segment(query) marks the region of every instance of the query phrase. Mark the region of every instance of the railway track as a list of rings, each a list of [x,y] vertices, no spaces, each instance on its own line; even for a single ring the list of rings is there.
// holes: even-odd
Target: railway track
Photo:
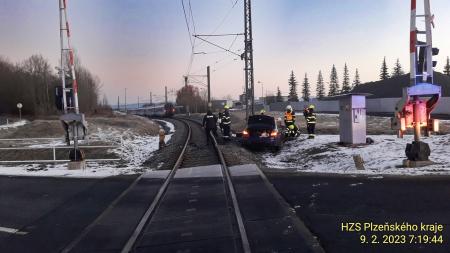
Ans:
[[[173,166],[170,170],[152,171],[139,176],[88,226],[59,252],[138,252],[211,252],[222,253],[244,252],[324,252],[317,240],[302,222],[290,211],[290,207],[277,192],[257,166],[253,164],[228,167],[216,139],[212,136],[213,144],[206,145],[206,136],[199,121],[186,118],[173,118],[172,122],[178,121],[179,132],[186,137]],[[175,145],[181,145],[183,139],[179,138]]]
[[[236,225],[237,229],[231,229],[234,231],[233,240],[235,243],[234,247],[235,252],[250,252],[250,248],[242,218],[237,201],[236,196],[225,162],[214,137],[212,135],[213,144],[206,146],[206,137],[199,123],[190,120],[180,119],[188,128],[188,136],[185,145],[174,166],[157,196],[153,201],[146,213],[142,218],[132,235],[127,242],[121,252],[139,252],[142,247],[145,252],[146,240],[152,237],[145,234],[152,234],[152,228],[157,227],[161,220],[165,218],[169,219],[174,217],[164,217],[163,211],[159,213],[159,220],[157,216],[158,208],[163,208],[166,203],[173,201],[173,197],[171,200],[169,185],[177,189],[183,191],[197,189],[191,192],[191,195],[195,193],[195,196],[201,195],[202,188],[206,188],[206,192],[209,184],[214,184],[215,188],[222,185],[225,191],[227,209],[232,211],[229,216],[234,218],[227,221]],[[175,175],[179,169],[215,165],[219,163],[221,165],[223,177],[217,182],[211,182],[211,180],[189,180],[191,183],[179,178],[180,184],[175,183]],[[194,217],[189,216],[180,219],[180,226],[187,221],[195,220],[196,216],[202,217],[202,215],[193,215]],[[207,196],[205,200],[212,201],[217,195]],[[201,197],[187,200],[191,203],[194,199],[196,203]],[[193,213],[195,208],[190,208],[185,210]],[[180,236],[189,236],[190,232],[186,232]]]
[[[191,247],[195,249],[203,249],[207,252],[216,251],[214,247],[223,247],[223,252],[251,252],[243,220],[229,172],[222,154],[214,137],[212,144],[206,146],[206,136],[199,123],[195,121],[184,119],[176,119],[184,124],[187,130],[186,138],[183,146],[173,167],[165,178],[152,201],[148,206],[119,252],[143,252],[152,251],[157,252],[166,250],[173,245],[183,251]],[[88,226],[84,230],[81,234],[67,245],[61,252],[82,252],[87,248],[79,247],[96,228],[115,208],[143,180],[144,174],[135,179],[125,191],[111,203],[109,207]],[[185,242],[194,243],[195,245],[184,245]],[[199,172],[208,176],[198,176]],[[175,205],[181,205],[181,208],[174,208]],[[173,242],[169,239],[174,235]],[[193,231],[187,231],[193,226]],[[215,228],[219,231],[211,230]]]

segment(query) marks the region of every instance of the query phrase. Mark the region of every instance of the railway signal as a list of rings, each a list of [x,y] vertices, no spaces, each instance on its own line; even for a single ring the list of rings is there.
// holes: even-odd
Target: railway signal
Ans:
[[[77,169],[85,167],[84,156],[82,151],[78,147],[78,140],[84,139],[87,133],[87,123],[84,114],[79,112],[78,95],[78,85],[75,70],[75,59],[73,50],[71,46],[71,33],[67,13],[67,0],[58,0],[59,4],[60,36],[60,44],[61,50],[60,69],[59,71],[62,84],[62,95],[64,115],[60,117],[66,132],[66,140],[69,146],[72,139],[73,141],[73,148],[69,153],[69,158],[71,162],[69,165],[69,169]],[[67,93],[71,94],[68,99]]]
[[[431,15],[430,4],[430,0],[418,0],[424,3],[424,14],[417,15],[416,10],[416,0],[411,0],[411,17],[410,40],[410,86],[403,89],[403,94],[402,98],[397,104],[395,110],[395,117],[392,122],[393,129],[398,130],[398,135],[401,139],[407,129],[414,129],[414,141],[407,145],[405,152],[408,159],[405,161],[405,165],[414,167],[429,162],[429,156],[431,152],[428,144],[420,140],[423,131],[427,137],[430,132],[439,130],[437,120],[431,119],[431,113],[436,106],[438,101],[441,96],[441,86],[434,84],[433,73],[433,68],[435,64],[432,59],[433,56],[438,54],[440,51],[432,46],[432,27],[434,27],[434,15]],[[416,23],[424,18],[425,26],[425,30],[418,30]]]

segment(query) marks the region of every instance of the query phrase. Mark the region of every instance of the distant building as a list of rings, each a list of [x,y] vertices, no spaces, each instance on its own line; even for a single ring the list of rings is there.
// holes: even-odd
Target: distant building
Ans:
[[[244,93],[240,95],[239,96],[239,101],[244,104],[245,104],[246,96],[246,94]]]

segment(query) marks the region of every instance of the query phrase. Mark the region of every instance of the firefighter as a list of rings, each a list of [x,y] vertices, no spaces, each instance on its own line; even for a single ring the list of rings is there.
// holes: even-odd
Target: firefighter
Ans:
[[[298,132],[298,129],[295,123],[295,113],[291,105],[289,105],[286,107],[286,111],[284,115],[284,119],[285,125],[288,131],[288,135],[291,136],[297,136]]]
[[[221,110],[218,114],[218,123],[220,130],[222,133],[222,135],[224,130],[223,127],[222,119],[223,117],[223,113]]]
[[[203,117],[203,121],[202,125],[205,130],[205,132],[207,139],[207,144],[208,146],[211,140],[210,135],[212,132],[215,136],[217,136],[217,119],[216,115],[213,114],[211,110],[208,110],[206,115]]]
[[[164,129],[160,129],[159,132],[159,149],[162,149],[165,145],[165,133]]]
[[[303,112],[306,122],[307,126],[308,138],[311,139],[315,138],[315,131],[316,119],[316,115],[314,112],[315,106],[313,105],[309,105],[309,107],[304,110],[304,114]]]
[[[223,138],[226,140],[230,138],[230,137],[231,119],[229,111],[229,106],[227,105],[224,106],[224,111],[221,119],[221,123],[223,128]]]

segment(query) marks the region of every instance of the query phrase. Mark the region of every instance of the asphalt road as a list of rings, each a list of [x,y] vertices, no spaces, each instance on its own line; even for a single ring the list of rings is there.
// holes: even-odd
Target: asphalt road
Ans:
[[[283,173],[267,173],[269,179],[280,193],[296,211],[298,216],[318,239],[323,248],[328,252],[450,252],[450,177],[361,177]],[[16,229],[29,234],[13,234],[0,231],[0,245],[3,252],[56,252],[68,243],[102,212],[133,180],[133,176],[102,179],[86,179],[27,177],[0,177],[0,227]],[[443,236],[443,243],[423,243],[425,234],[431,238],[434,234],[430,232],[417,232],[405,233],[417,235],[411,242],[409,237],[406,243],[383,243],[383,236],[387,237],[405,234],[401,232],[342,231],[342,223],[353,223],[383,224],[388,223],[437,224],[445,226],[443,232],[436,233]],[[271,207],[259,204],[261,211],[267,212]],[[368,243],[360,243],[361,234],[368,238]],[[377,235],[377,243],[372,243],[372,235]],[[108,231],[103,229],[101,233],[93,233],[99,235]],[[243,196],[250,192],[237,193]],[[422,244],[417,236],[422,235]],[[114,223],[121,221],[117,219]]]
[[[296,211],[298,215],[319,239],[326,252],[432,252],[450,252],[450,177],[360,177],[320,175],[285,173],[268,173],[268,177],[275,187]],[[383,224],[387,222],[391,224],[407,222],[412,225],[421,223],[444,225],[443,232],[436,235],[442,235],[443,243],[431,243],[434,232],[401,232],[395,231],[373,232],[374,228],[363,231],[348,232],[342,229],[342,223],[363,223]],[[366,236],[368,242],[360,243],[361,235]],[[406,235],[406,242],[402,242],[402,234]]]
[[[120,176],[103,179],[85,179],[26,177],[0,177],[0,227],[10,229],[17,229],[24,234],[15,234],[0,232],[0,244],[3,252],[57,252],[77,235],[103,211],[132,181],[135,176]]]

